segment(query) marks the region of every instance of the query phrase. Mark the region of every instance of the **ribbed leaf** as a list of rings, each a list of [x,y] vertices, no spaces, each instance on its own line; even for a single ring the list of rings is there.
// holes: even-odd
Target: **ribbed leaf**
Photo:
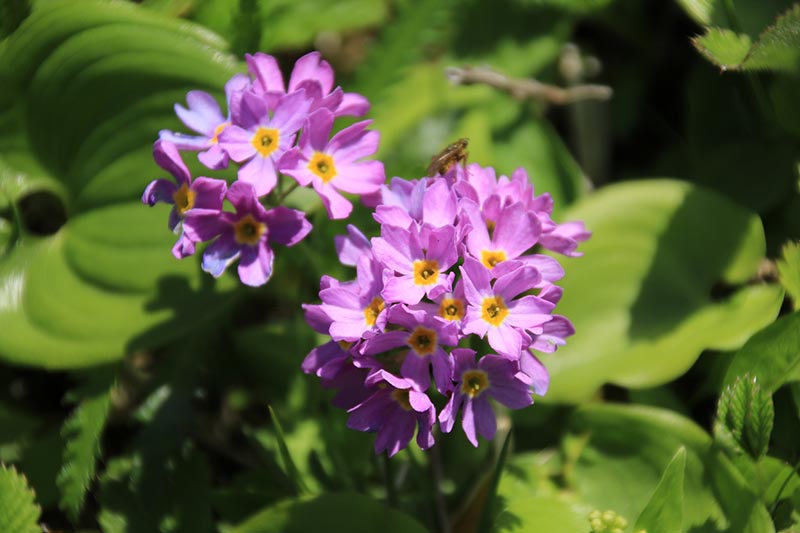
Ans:
[[[73,522],[77,522],[81,512],[87,492],[95,476],[96,464],[101,452],[100,439],[108,417],[111,398],[111,390],[108,382],[103,383],[99,380],[93,384],[89,394],[84,394],[79,404],[64,424],[62,431],[66,444],[63,455],[63,465],[56,482],[61,492],[59,505],[67,514]]]
[[[7,469],[4,465],[0,465],[0,530],[4,533],[41,533],[41,529],[37,524],[42,510],[35,502],[35,496],[33,492],[28,486],[25,478],[12,467]]]
[[[13,239],[0,260],[0,323],[15,335],[0,335],[0,359],[14,363],[55,368],[74,368],[116,359],[133,350],[155,346],[187,332],[225,308],[222,297],[192,259],[178,262],[169,253],[175,237],[166,227],[168,209],[143,207],[139,199],[146,183],[165,174],[152,160],[152,144],[161,128],[181,130],[172,108],[191,89],[211,90],[218,94],[236,66],[231,57],[223,53],[225,43],[207,30],[124,2],[54,0],[37,3],[33,13],[0,48],[0,147],[0,196],[17,207],[39,192],[62,206],[68,220],[52,235],[37,234],[19,217],[11,219]]]
[[[273,408],[270,405],[269,411],[273,424],[278,447],[279,454],[282,460],[284,471],[288,478],[294,485],[295,489],[298,494],[309,493],[308,489],[294,461],[287,445],[281,424]]]
[[[765,454],[767,450],[774,420],[774,410],[771,396],[760,387],[758,379],[746,374],[737,379],[722,392],[718,405],[714,429],[716,437],[728,445],[732,444],[737,448],[745,451],[756,460]]]

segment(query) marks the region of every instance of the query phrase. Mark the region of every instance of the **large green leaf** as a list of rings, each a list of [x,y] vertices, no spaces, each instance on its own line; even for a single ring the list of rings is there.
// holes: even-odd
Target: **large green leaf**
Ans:
[[[731,385],[738,376],[748,373],[758,378],[758,382],[763,389],[770,393],[774,393],[781,385],[789,381],[800,381],[800,310],[789,315],[782,317],[752,337],[734,356],[728,369],[725,379],[725,385]]]
[[[53,368],[80,367],[118,358],[131,350],[154,346],[189,331],[202,320],[212,320],[223,307],[219,291],[193,260],[175,261],[169,251],[175,237],[166,229],[167,207],[144,208],[138,199],[148,181],[166,174],[152,162],[151,146],[160,128],[180,129],[171,107],[193,88],[218,93],[236,65],[224,52],[225,43],[204,29],[124,3],[92,1],[57,1],[43,2],[5,44],[0,59],[0,117],[11,126],[0,133],[0,188],[11,202],[20,205],[38,191],[63,203],[68,221],[53,235],[36,234],[18,217],[15,241],[0,260],[0,323],[13,334],[0,336],[0,358],[10,362]]]
[[[638,518],[634,527],[634,531],[645,530],[651,533],[670,533],[682,530],[684,493],[683,493],[686,452],[685,448],[680,448],[667,466],[651,498]]]
[[[601,404],[587,406],[578,410],[571,421],[572,432],[589,440],[569,471],[569,481],[575,490],[577,497],[599,509],[610,509],[629,519],[643,512],[678,448],[685,447],[686,457],[683,485],[682,523],[684,531],[714,523],[718,530],[754,533],[772,531],[769,515],[757,496],[722,453],[713,447],[711,437],[692,421],[667,410],[638,406]]]
[[[368,497],[357,494],[341,494],[329,493],[310,498],[286,500],[262,511],[231,530],[229,533],[303,533],[311,531],[346,531],[350,533],[369,533],[379,530],[383,533],[406,533],[425,532],[425,528],[409,516],[388,507]]]
[[[705,348],[734,349],[742,345],[752,333],[772,321],[781,306],[783,289],[767,285],[740,285],[754,275],[766,248],[760,219],[715,193],[678,181],[654,180],[619,184],[602,189],[564,214],[566,220],[583,220],[594,236],[581,246],[584,257],[562,260],[567,274],[562,281],[565,295],[557,310],[573,321],[577,332],[562,349],[542,357],[551,374],[551,389],[546,398],[563,402],[576,402],[589,398],[605,381],[632,388],[647,388],[664,383],[686,372]],[[720,282],[737,289],[724,298],[712,297],[712,289]]]

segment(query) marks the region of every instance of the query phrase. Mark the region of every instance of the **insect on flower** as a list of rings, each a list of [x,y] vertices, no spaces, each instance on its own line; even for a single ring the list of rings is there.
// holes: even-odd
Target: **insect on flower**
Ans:
[[[444,175],[456,164],[461,163],[465,164],[468,156],[466,149],[468,145],[468,139],[462,138],[448,146],[438,154],[432,157],[431,162],[427,169],[427,176],[434,176],[437,174]]]

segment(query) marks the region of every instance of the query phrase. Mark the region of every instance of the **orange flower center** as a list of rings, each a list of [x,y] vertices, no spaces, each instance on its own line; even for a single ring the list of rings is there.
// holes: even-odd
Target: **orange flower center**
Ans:
[[[379,315],[383,310],[385,308],[385,304],[384,300],[377,296],[372,299],[370,303],[363,311],[365,318],[366,324],[369,326],[373,326],[376,322]]]
[[[326,154],[319,152],[315,152],[308,165],[308,169],[313,173],[322,179],[323,183],[327,183],[333,179],[337,174],[336,168],[332,157]]]
[[[397,389],[390,394],[392,398],[404,411],[411,411],[412,409],[409,398],[409,390],[403,389]]]
[[[413,262],[414,276],[414,282],[418,285],[429,285],[434,284],[438,281],[439,269],[438,261],[434,260],[418,260]]]
[[[438,315],[441,317],[451,321],[460,321],[464,318],[465,314],[464,302],[462,300],[454,298],[443,298],[439,306]]]
[[[483,265],[487,268],[491,270],[499,263],[506,260],[507,258],[505,251],[501,250],[481,250],[481,261]]]
[[[182,219],[186,212],[194,207],[195,202],[196,192],[189,188],[188,184],[183,184],[180,188],[175,191],[172,196],[177,212]]]
[[[410,335],[407,342],[418,356],[424,356],[432,354],[435,350],[437,343],[437,335],[435,331],[419,325]]]
[[[464,372],[462,376],[461,392],[473,398],[479,396],[482,392],[488,388],[490,384],[488,376],[484,371],[475,369]]]
[[[216,127],[214,131],[214,134],[211,140],[211,144],[217,144],[219,140],[218,141],[218,136],[232,123],[228,122],[223,122]]]
[[[481,316],[483,320],[494,326],[499,326],[509,313],[508,309],[501,296],[484,297],[481,307]]]

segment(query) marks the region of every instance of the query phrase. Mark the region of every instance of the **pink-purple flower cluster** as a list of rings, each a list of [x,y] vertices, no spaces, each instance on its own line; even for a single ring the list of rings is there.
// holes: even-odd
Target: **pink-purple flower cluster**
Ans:
[[[332,402],[349,413],[348,426],[356,430],[378,432],[374,450],[392,455],[406,447],[416,432],[418,445],[425,450],[434,444],[433,429],[437,419],[443,432],[450,432],[461,412],[461,425],[469,441],[477,447],[477,434],[492,440],[496,431],[496,419],[489,398],[514,410],[533,404],[532,394],[545,395],[550,380],[547,371],[530,350],[552,352],[575,332],[568,318],[552,313],[563,292],[555,283],[564,275],[558,260],[535,252],[539,248],[578,257],[577,245],[591,236],[580,222],[557,224],[551,219],[553,203],[549,194],[536,195],[525,171],[520,168],[510,177],[497,177],[494,169],[471,164],[466,167],[456,165],[444,175],[409,181],[397,178],[381,188],[381,199],[373,216],[381,225],[380,236],[368,240],[357,228],[348,225],[348,235],[337,238],[336,245],[341,263],[356,267],[356,279],[342,282],[327,276],[321,279],[320,304],[305,305],[306,319],[316,331],[331,336],[331,341],[309,352],[302,369],[320,377],[324,386],[338,390]],[[481,354],[470,348],[485,344],[475,339],[484,339],[495,353]],[[438,413],[433,401],[438,394],[444,406]]]
[[[272,56],[261,53],[246,56],[249,75],[237,74],[225,86],[227,110],[226,116],[212,95],[201,91],[190,91],[186,98],[187,107],[177,104],[174,110],[183,123],[198,135],[189,135],[162,130],[154,148],[154,159],[176,180],[156,179],[148,185],[142,197],[145,204],[167,203],[174,205],[169,217],[169,228],[180,235],[173,249],[174,257],[181,258],[194,254],[198,243],[213,241],[204,249],[202,268],[217,278],[234,261],[239,260],[238,274],[244,284],[256,286],[266,283],[272,274],[273,243],[291,246],[304,238],[312,229],[303,212],[279,206],[267,209],[282,173],[303,186],[311,185],[321,198],[331,219],[348,218],[353,204],[342,194],[375,195],[385,181],[383,163],[363,159],[377,152],[379,133],[367,129],[371,121],[356,122],[331,136],[335,119],[342,116],[363,116],[370,105],[363,96],[334,87],[334,69],[315,51],[297,60],[287,85],[276,61]],[[198,160],[211,170],[227,169],[232,160],[237,166],[236,180],[229,186],[225,180],[199,177],[193,180],[180,154],[181,150],[198,152]],[[233,210],[225,210],[225,199]]]

